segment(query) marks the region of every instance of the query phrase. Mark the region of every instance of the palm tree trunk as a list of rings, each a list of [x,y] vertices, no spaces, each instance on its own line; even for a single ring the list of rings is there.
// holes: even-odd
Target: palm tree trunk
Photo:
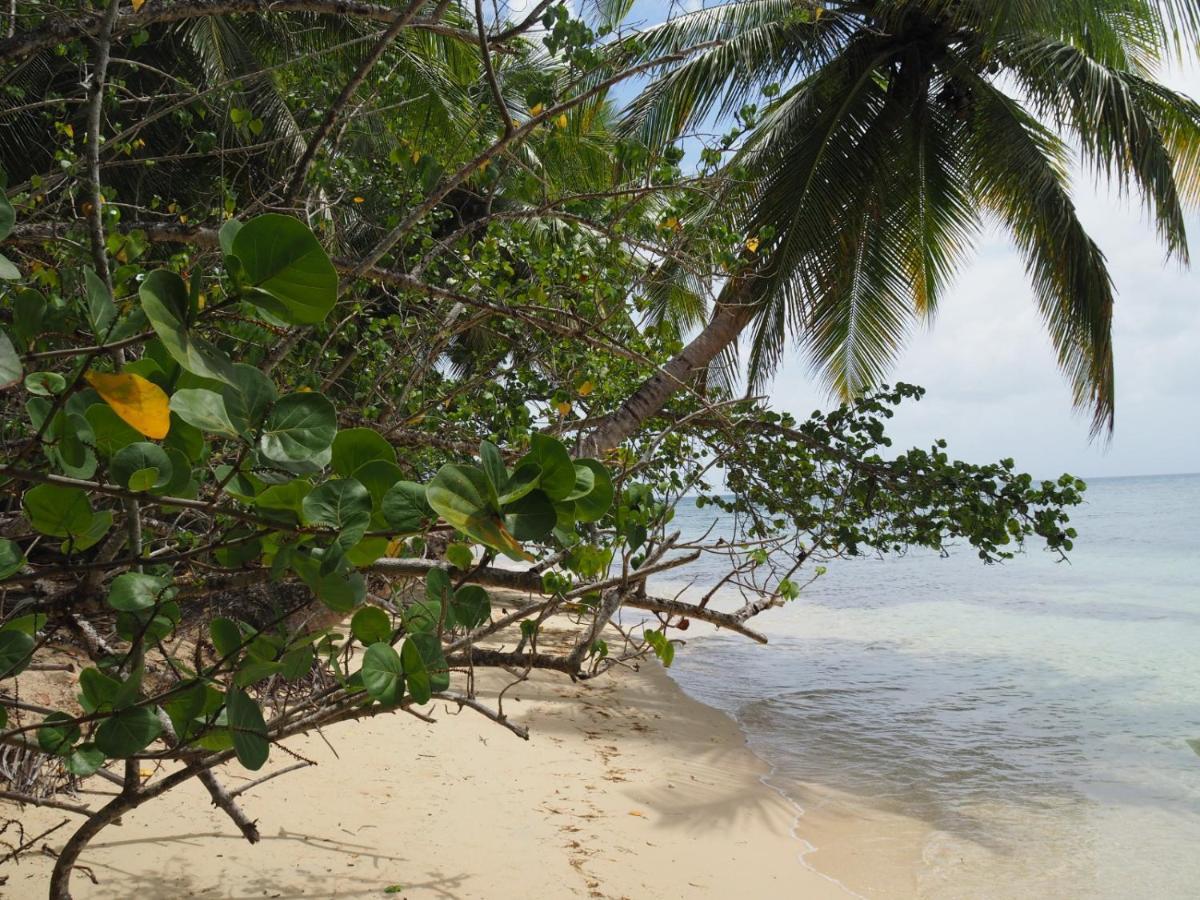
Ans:
[[[662,409],[671,396],[690,383],[697,372],[701,371],[727,347],[735,341],[753,318],[754,308],[749,302],[751,279],[745,277],[729,281],[718,299],[716,310],[706,327],[673,358],[638,388],[617,411],[608,416],[581,441],[581,455],[597,457],[614,448],[633,434]]]

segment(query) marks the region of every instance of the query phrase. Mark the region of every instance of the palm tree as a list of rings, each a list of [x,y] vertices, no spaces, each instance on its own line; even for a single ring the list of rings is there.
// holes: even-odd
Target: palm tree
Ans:
[[[1068,185],[1069,155],[1077,147],[1084,165],[1116,187],[1141,193],[1169,255],[1187,262],[1183,201],[1196,201],[1200,164],[1200,105],[1154,81],[1153,70],[1165,55],[1195,46],[1200,12],[1181,0],[829,0],[820,5],[792,0],[742,0],[680,17],[643,33],[621,49],[645,58],[709,41],[713,46],[662,72],[626,109],[625,128],[658,146],[711,117],[729,116],[773,83],[783,86],[737,149],[730,168],[750,176],[739,196],[743,234],[761,238],[757,253],[745,252],[746,267],[725,282],[705,329],[588,437],[590,452],[613,448],[750,330],[749,380],[757,386],[778,365],[789,331],[804,344],[816,368],[841,395],[852,394],[878,381],[916,321],[933,318],[951,275],[961,266],[986,220],[1006,228],[1023,256],[1037,303],[1078,406],[1091,408],[1094,434],[1113,427],[1114,392],[1111,332],[1113,289],[1103,254],[1078,220]]]

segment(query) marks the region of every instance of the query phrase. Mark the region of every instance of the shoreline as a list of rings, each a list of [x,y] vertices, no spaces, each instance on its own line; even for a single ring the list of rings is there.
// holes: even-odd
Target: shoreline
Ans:
[[[142,896],[225,898],[296,897],[524,898],[530,896],[608,898],[615,900],[662,897],[849,898],[857,896],[811,866],[802,824],[807,811],[768,780],[774,770],[751,748],[734,718],[693,698],[653,660],[632,671],[615,672],[593,682],[573,684],[559,676],[538,673],[506,694],[506,713],[532,732],[528,744],[467,709],[455,714],[434,703],[435,726],[399,713],[377,717],[327,734],[340,762],[318,734],[287,742],[288,749],[318,763],[250,790],[239,801],[264,835],[261,845],[249,846],[194,781],[128,815],[123,825],[107,828],[81,858],[100,881],[95,886],[79,871],[72,882],[77,900]],[[52,860],[30,851],[3,867],[5,897],[44,897]],[[30,837],[70,816],[54,809],[5,806],[4,814],[19,817]],[[228,766],[218,774],[231,790],[295,761],[276,747],[263,773]],[[480,699],[491,704],[507,679],[480,678]],[[46,840],[53,849],[65,843],[70,824]]]
[[[869,900],[877,897],[892,900],[908,900],[919,896],[919,869],[925,844],[936,829],[900,813],[888,811],[850,794],[810,782],[796,782],[781,774],[780,766],[771,760],[769,751],[757,748],[751,733],[732,712],[693,696],[669,669],[660,671],[691,701],[728,720],[741,736],[746,750],[766,769],[758,778],[763,787],[777,795],[796,812],[790,833],[801,847],[798,858],[804,868],[843,892],[840,896]],[[891,845],[884,849],[880,845],[886,841]]]

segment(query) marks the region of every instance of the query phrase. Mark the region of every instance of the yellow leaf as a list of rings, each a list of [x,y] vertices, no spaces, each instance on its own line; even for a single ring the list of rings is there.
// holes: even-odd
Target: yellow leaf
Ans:
[[[181,224],[185,224],[188,222],[189,216],[185,214],[179,215],[179,220]]]
[[[580,384],[577,390],[580,396],[586,397],[592,393],[594,389],[594,382],[587,380]]]
[[[531,116],[536,117],[540,115],[544,110],[544,104],[539,102],[530,108],[529,112]]]
[[[389,541],[387,548],[387,556],[391,557],[395,557],[399,556],[405,544],[405,539],[397,538]]]
[[[559,129],[567,129],[569,122],[567,115],[563,112],[556,120],[556,124]]]
[[[361,196],[355,196],[352,201],[357,204],[361,204],[361,203],[365,202],[365,198]]]
[[[676,217],[672,216],[666,219],[664,223],[664,227],[674,230],[678,230],[680,227],[680,222]]]
[[[133,10],[136,12],[140,11],[141,7],[145,4],[146,0],[131,0]]]
[[[572,406],[569,401],[562,401],[556,404],[556,408],[561,416],[566,416],[571,410]]]
[[[63,131],[69,138],[73,138],[74,136],[73,126],[68,123],[63,127]]]
[[[144,436],[154,439],[162,439],[167,435],[169,428],[169,401],[165,392],[155,384],[136,374],[110,374],[88,371],[85,376],[87,381],[120,418]]]
[[[756,252],[760,244],[758,237],[751,237],[745,241],[745,248],[752,253]]]
[[[413,164],[417,164],[421,158],[421,152],[414,150],[411,155],[411,159]]]

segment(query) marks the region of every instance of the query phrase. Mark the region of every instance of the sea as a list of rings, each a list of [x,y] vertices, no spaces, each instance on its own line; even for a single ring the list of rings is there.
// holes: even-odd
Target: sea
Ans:
[[[968,545],[943,556],[928,552],[835,561],[798,599],[755,619],[769,645],[693,625],[669,672],[690,695],[735,717],[752,749],[772,767],[767,781],[801,808],[796,833],[811,846],[804,861],[864,897],[987,898],[1200,898],[1200,475],[1089,479],[1085,505],[1071,513],[1079,535],[1067,563],[1036,547],[1003,564],[984,565]],[[684,500],[674,520],[686,537],[728,528],[719,511]],[[718,557],[690,569],[691,593],[699,595],[724,574]],[[683,585],[661,580],[650,583],[660,593]]]

